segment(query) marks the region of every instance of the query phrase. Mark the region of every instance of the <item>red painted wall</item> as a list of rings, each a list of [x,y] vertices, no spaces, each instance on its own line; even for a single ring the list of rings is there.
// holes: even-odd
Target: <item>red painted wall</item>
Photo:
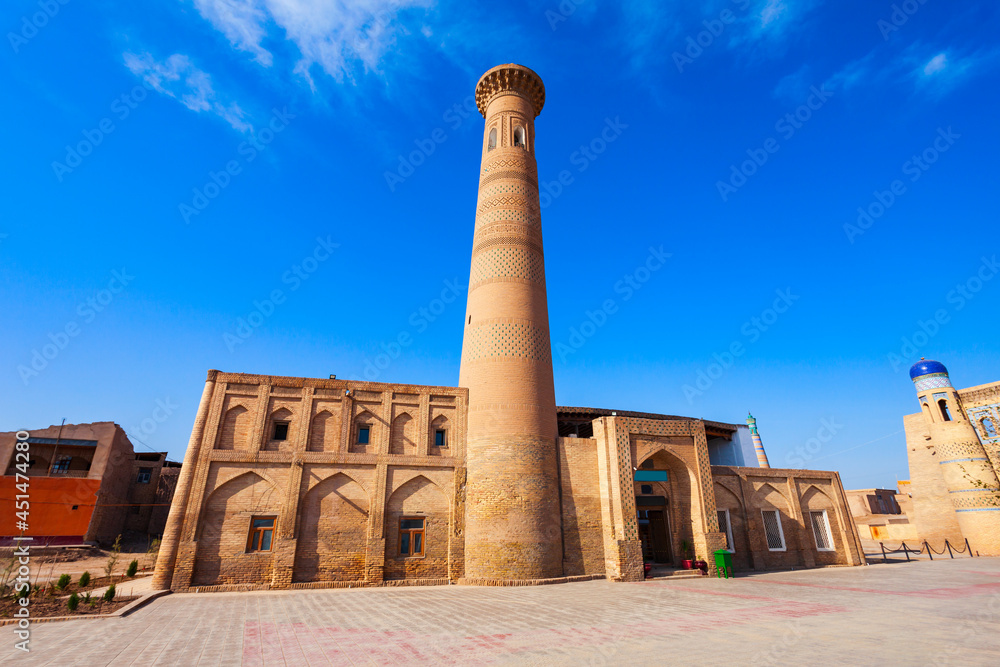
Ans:
[[[87,533],[93,512],[101,480],[92,479],[30,478],[28,491],[29,513],[28,521],[29,529],[23,534],[36,537],[34,544],[39,545],[38,538],[51,537],[72,537],[82,539]],[[15,487],[16,476],[2,476],[0,480],[0,538],[18,536],[22,532],[15,526],[19,519],[16,515],[15,498],[23,493]],[[79,507],[75,510],[71,509],[74,505]]]

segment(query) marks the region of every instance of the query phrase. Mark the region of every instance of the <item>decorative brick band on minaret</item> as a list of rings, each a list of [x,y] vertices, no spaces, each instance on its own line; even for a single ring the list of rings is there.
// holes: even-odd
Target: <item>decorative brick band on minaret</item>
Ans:
[[[910,377],[914,384],[935,451],[936,458],[949,493],[959,526],[972,547],[984,555],[1000,555],[1000,483],[996,472],[963,407],[958,393],[953,386],[946,368],[940,362],[922,359],[910,369]]]
[[[469,388],[467,456],[465,578],[469,580],[521,580],[559,577],[562,573],[562,540],[555,443],[557,428],[546,293],[535,146],[534,120],[544,106],[545,92],[540,76],[524,66],[510,64],[492,68],[478,81],[475,100],[486,121],[459,386]]]
[[[750,429],[750,432],[756,455],[759,467],[762,468],[770,468],[768,459],[762,443],[756,423],[756,419],[748,411],[748,415],[746,422]]]

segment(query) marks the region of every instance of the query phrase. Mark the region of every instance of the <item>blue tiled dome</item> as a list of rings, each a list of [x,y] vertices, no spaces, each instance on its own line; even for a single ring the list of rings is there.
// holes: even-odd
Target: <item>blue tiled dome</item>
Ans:
[[[910,376],[911,380],[924,375],[939,373],[947,374],[947,369],[943,364],[937,361],[922,359],[910,368]]]

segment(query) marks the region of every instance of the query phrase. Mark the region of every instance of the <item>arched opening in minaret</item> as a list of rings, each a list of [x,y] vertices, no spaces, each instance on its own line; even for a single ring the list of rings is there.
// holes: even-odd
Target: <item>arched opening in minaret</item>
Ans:
[[[519,147],[524,148],[526,144],[525,137],[525,132],[523,126],[516,126],[514,130],[513,137],[513,143],[514,147]]]
[[[952,417],[949,410],[946,399],[939,399],[938,404],[942,417],[944,421],[952,421]]]
[[[992,420],[988,417],[984,417],[981,421],[985,435],[989,438],[997,437],[997,433],[996,428]]]
[[[489,133],[487,150],[489,151],[493,150],[496,146],[497,138],[497,132],[496,128],[492,128]]]

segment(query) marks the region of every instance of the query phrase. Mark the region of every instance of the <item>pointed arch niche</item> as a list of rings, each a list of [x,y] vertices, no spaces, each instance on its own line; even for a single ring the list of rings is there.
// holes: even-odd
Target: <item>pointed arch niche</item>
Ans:
[[[364,488],[355,480],[343,473],[338,473],[321,481],[308,491],[300,505],[300,526],[296,549],[293,582],[342,581],[362,581],[365,577],[365,569],[369,508],[369,497]]]
[[[278,510],[281,502],[280,494],[274,485],[256,473],[249,470],[222,484],[209,495],[203,506],[196,551],[192,583],[198,585],[209,585],[265,582],[271,574],[273,550],[265,552],[248,552],[246,547],[252,518],[258,516],[275,517],[273,539],[277,541]]]
[[[442,579],[448,576],[450,506],[448,497],[438,486],[422,475],[418,475],[403,484],[391,494],[385,508],[385,579]],[[401,522],[405,519],[423,519],[423,555],[418,557],[400,555],[400,538]]]

